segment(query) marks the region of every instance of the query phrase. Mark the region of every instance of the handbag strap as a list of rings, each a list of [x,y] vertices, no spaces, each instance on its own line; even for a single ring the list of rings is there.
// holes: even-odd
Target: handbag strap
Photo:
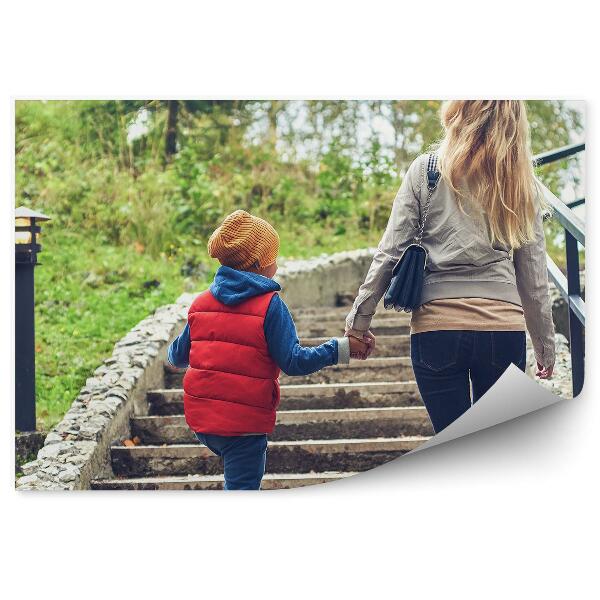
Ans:
[[[431,202],[431,198],[437,186],[440,177],[440,173],[437,167],[438,158],[434,152],[428,155],[427,172],[427,183],[428,193],[424,209],[421,212],[421,205],[419,200],[419,225],[417,233],[414,240],[417,244],[421,245],[421,241],[423,236],[426,222]]]

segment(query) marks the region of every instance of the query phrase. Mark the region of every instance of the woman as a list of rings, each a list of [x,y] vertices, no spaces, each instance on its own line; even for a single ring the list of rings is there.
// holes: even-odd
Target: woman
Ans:
[[[534,176],[525,106],[522,101],[498,100],[454,101],[443,103],[441,117],[445,133],[437,151],[440,179],[431,199],[423,240],[428,256],[420,307],[411,314],[411,355],[416,381],[435,430],[439,432],[460,416],[494,384],[512,362],[524,372],[526,363],[526,326],[530,333],[538,366],[537,377],[551,378],[555,359],[554,332],[548,288],[544,234],[542,220],[544,206],[541,192]],[[414,237],[418,226],[419,206],[427,197],[426,154],[413,161],[395,199],[387,227],[366,277],[346,321],[346,335],[376,341],[369,329],[377,305],[390,282],[393,268]]]

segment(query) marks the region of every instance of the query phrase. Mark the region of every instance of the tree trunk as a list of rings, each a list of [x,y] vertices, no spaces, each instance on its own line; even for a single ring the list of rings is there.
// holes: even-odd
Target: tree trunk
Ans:
[[[277,141],[277,132],[278,118],[279,114],[284,107],[285,103],[282,101],[274,100],[269,103],[268,114],[268,127],[267,140],[270,145],[275,148]]]
[[[168,100],[167,105],[168,114],[167,121],[167,126],[165,140],[165,153],[167,160],[177,152],[177,126],[179,107],[179,100]]]

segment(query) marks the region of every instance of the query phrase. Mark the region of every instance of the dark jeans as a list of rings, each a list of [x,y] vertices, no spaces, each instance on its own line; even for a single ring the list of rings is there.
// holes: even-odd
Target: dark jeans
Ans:
[[[526,340],[524,331],[447,331],[441,330],[411,335],[411,357],[416,380],[420,392],[436,433],[442,430],[459,417],[484,395],[501,376],[512,362],[525,372],[526,358]]]
[[[258,490],[265,470],[267,442],[267,434],[239,436],[223,436],[210,434],[196,433],[197,439],[214,453],[223,459],[225,484],[225,490]]]

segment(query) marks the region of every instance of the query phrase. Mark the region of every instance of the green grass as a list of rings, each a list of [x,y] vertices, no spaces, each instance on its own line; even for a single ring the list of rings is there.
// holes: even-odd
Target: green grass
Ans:
[[[60,420],[92,373],[112,351],[114,344],[136,324],[160,306],[173,302],[183,291],[198,291],[206,287],[218,265],[206,255],[204,243],[179,250],[177,255],[170,257],[163,255],[155,257],[128,247],[110,245],[89,237],[89,232],[62,232],[57,225],[48,224],[44,229],[42,254],[36,272],[36,350],[37,428],[46,432]],[[304,231],[280,231],[282,242],[282,255],[290,257],[309,257],[322,253],[367,246],[377,242],[363,237],[336,236],[328,230]],[[180,270],[189,259],[204,266],[204,272],[187,278]]]
[[[62,417],[91,373],[112,351],[113,345],[133,326],[161,305],[172,302],[188,287],[203,284],[188,280],[180,273],[180,267],[175,260],[164,257],[155,258],[137,253],[131,248],[110,246],[83,235],[54,231],[50,224],[43,239],[43,252],[40,257],[41,264],[36,268],[36,361],[37,383],[37,417],[39,430],[48,430]]]
[[[348,231],[341,235],[337,234],[334,228],[314,226],[312,229],[307,226],[292,225],[287,227],[283,226],[277,226],[281,241],[280,255],[288,259],[315,257],[323,253],[331,253],[375,246],[379,243],[382,234],[380,230],[371,234],[361,231]]]

